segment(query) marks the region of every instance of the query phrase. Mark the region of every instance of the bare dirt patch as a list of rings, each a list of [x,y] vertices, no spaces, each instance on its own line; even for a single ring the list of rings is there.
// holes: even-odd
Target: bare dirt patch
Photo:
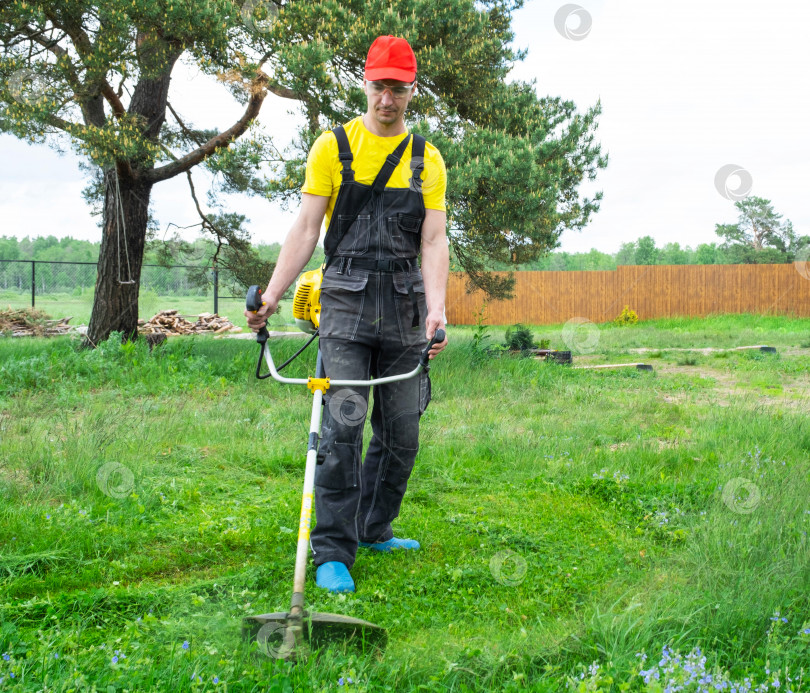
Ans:
[[[657,358],[641,358],[642,361],[652,366],[655,373],[661,376],[685,376],[712,382],[712,386],[696,390],[685,388],[681,391],[667,391],[660,394],[661,400],[671,404],[688,402],[721,406],[738,405],[756,405],[776,406],[792,411],[810,411],[810,372],[797,376],[782,376],[779,381],[779,389],[770,390],[767,386],[756,384],[755,372],[730,370],[721,363],[716,367],[702,363],[693,365],[679,364]],[[628,354],[660,353],[671,351],[709,354],[729,350],[712,348],[700,349],[665,349],[640,348],[625,350],[628,356],[613,356],[610,363],[639,360]],[[777,347],[777,352],[785,359],[810,356],[810,349],[799,347]],[[593,365],[603,363],[606,358],[601,354],[575,355],[574,365]],[[744,353],[744,349],[732,353]]]

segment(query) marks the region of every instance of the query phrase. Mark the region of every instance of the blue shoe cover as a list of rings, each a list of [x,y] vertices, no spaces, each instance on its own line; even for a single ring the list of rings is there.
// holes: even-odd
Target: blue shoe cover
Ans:
[[[420,548],[420,545],[418,541],[410,539],[401,539],[395,537],[384,542],[373,543],[359,542],[359,546],[366,548],[370,548],[377,551],[384,552],[389,552],[396,549],[416,550]]]
[[[345,564],[335,561],[331,561],[318,566],[316,573],[316,585],[332,592],[355,592],[355,584]]]

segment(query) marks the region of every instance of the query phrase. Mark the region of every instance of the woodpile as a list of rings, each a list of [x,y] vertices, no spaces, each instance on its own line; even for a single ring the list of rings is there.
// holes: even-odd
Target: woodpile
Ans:
[[[68,324],[72,316],[59,319],[51,319],[44,312],[33,309],[15,309],[0,310],[0,335],[10,333],[12,337],[31,336],[52,336],[68,334],[76,329]]]
[[[148,321],[141,319],[137,322],[139,334],[145,335],[154,334],[177,335],[200,334],[213,334],[217,335],[229,332],[241,332],[243,328],[235,326],[226,317],[210,313],[203,313],[196,316],[184,316],[179,314],[177,310],[164,310],[155,315]],[[196,322],[192,323],[186,318],[197,317]]]

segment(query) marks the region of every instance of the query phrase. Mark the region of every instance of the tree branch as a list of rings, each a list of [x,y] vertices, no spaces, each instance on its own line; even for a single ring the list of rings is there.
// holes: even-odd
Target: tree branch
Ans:
[[[292,90],[286,87],[281,86],[277,84],[273,84],[267,83],[267,88],[270,92],[280,97],[295,100],[300,100],[300,96]]]
[[[167,100],[167,108],[172,114],[181,129],[189,138],[200,146],[204,145],[202,139],[198,137],[198,133],[193,132],[182,120],[170,103]]]
[[[127,112],[118,96],[106,79],[100,81],[101,93],[110,105],[116,117],[120,118]]]
[[[85,61],[92,56],[93,49],[92,42],[80,25],[70,27],[65,23],[60,22],[53,12],[46,12],[46,16],[56,28],[66,33],[70,38],[79,56]],[[126,110],[115,92],[105,78],[101,77],[97,82],[98,89],[110,105],[116,117],[119,118],[125,114]]]
[[[263,73],[251,82],[251,90],[252,94],[243,116],[229,129],[213,137],[204,144],[176,161],[145,173],[145,178],[153,183],[161,182],[187,171],[220,149],[226,148],[246,131],[249,125],[258,115],[267,92],[267,76]]]

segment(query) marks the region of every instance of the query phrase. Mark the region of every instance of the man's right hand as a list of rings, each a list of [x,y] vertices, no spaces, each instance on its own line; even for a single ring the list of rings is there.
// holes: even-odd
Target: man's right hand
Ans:
[[[278,300],[273,300],[268,292],[262,295],[262,300],[264,304],[258,311],[254,312],[247,310],[244,311],[244,315],[246,316],[248,325],[253,332],[257,332],[266,325],[267,320],[270,315],[274,314],[278,306]]]

